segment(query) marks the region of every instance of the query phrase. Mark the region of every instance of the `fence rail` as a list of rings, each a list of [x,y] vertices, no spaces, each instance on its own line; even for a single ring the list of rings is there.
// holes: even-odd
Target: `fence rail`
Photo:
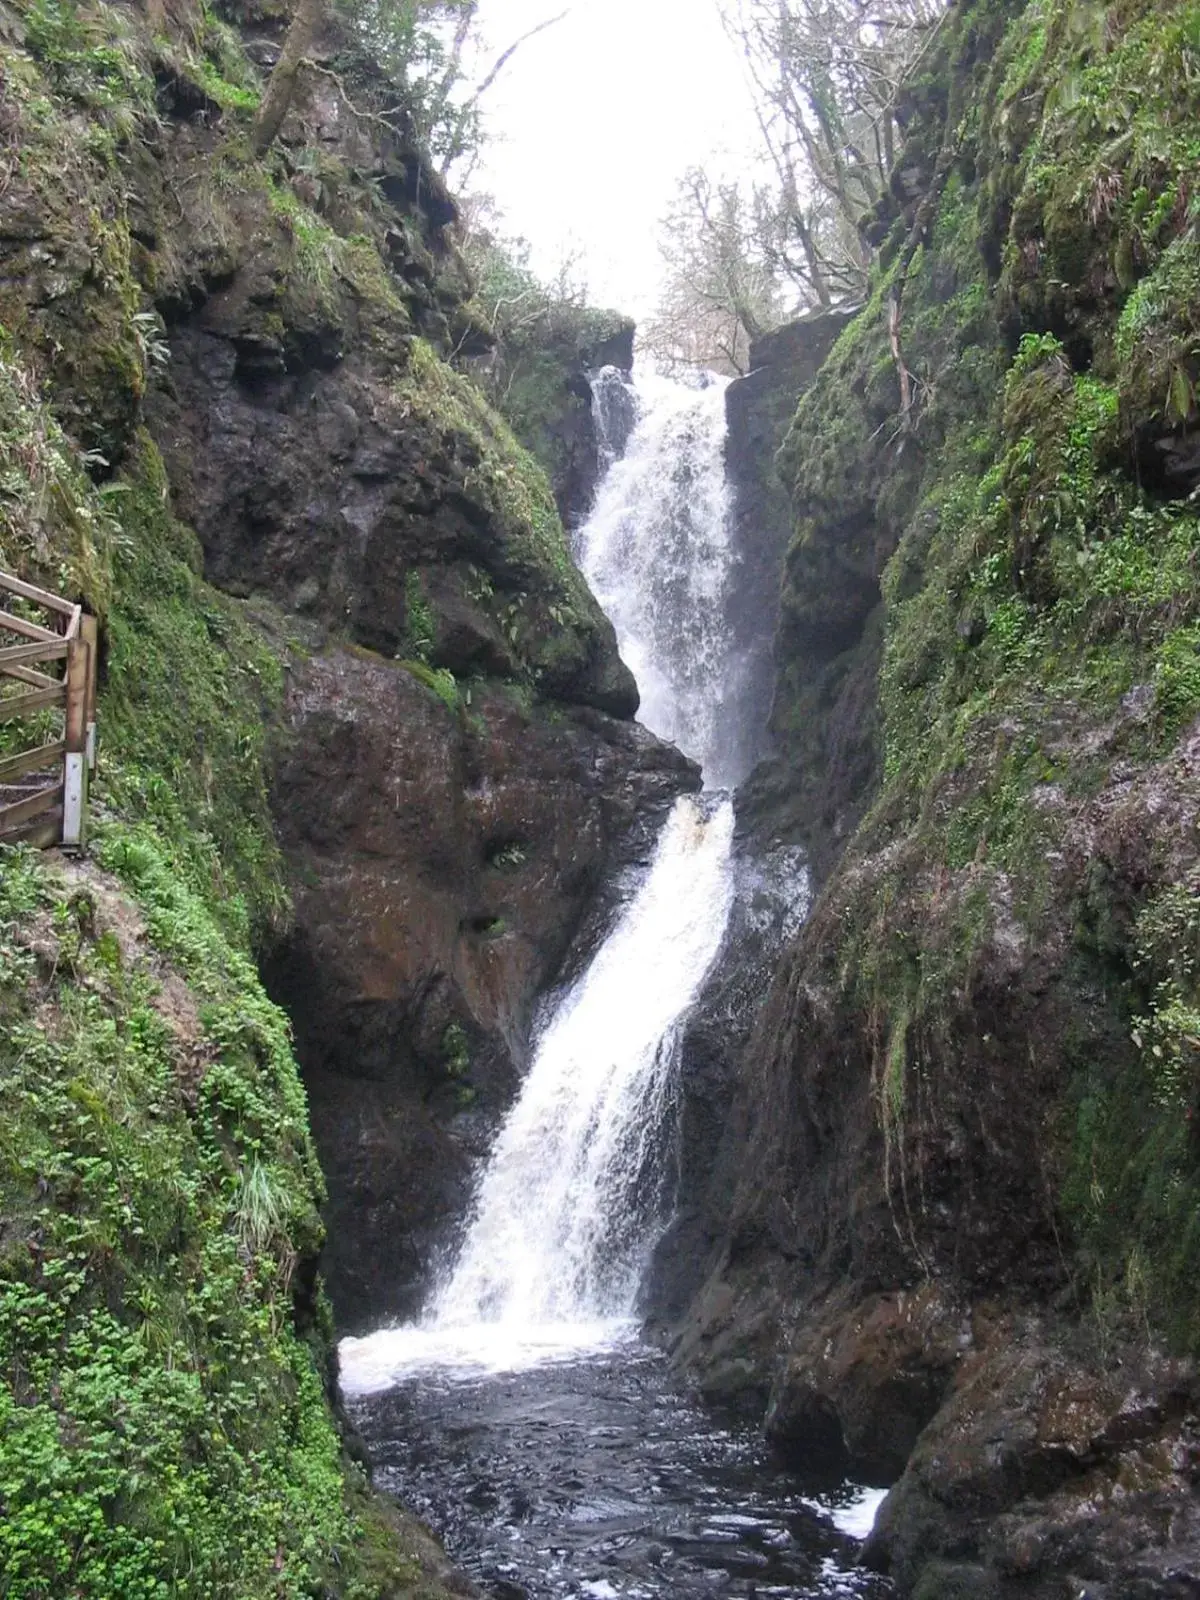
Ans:
[[[0,727],[44,711],[62,709],[62,731],[38,742],[32,729],[29,744],[0,756],[0,844],[21,840],[44,845],[60,843],[67,849],[82,850],[86,843],[87,789],[96,758],[96,690],[97,622],[77,604],[0,570],[0,594],[25,602],[20,613],[0,607]],[[30,611],[49,613],[44,622],[26,615]],[[24,641],[12,645],[6,635]]]

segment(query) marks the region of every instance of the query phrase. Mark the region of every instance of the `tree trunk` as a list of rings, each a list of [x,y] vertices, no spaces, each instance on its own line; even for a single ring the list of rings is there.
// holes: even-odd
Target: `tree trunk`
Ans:
[[[253,132],[253,147],[256,155],[261,156],[268,150],[276,137],[290,106],[299,69],[324,16],[326,0],[299,0],[285,38],[281,54],[268,82],[256,119]]]

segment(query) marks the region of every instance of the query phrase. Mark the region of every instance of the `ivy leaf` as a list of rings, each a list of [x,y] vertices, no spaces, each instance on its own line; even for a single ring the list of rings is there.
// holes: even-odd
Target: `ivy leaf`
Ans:
[[[1186,421],[1191,413],[1195,403],[1195,389],[1190,377],[1182,365],[1175,363],[1172,367],[1169,391],[1168,416],[1181,422]]]

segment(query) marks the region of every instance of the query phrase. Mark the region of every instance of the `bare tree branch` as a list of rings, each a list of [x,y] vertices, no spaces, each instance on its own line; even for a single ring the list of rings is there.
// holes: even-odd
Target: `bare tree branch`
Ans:
[[[523,34],[503,51],[484,78],[477,86],[469,103],[476,104],[480,98],[494,83],[518,49],[529,40],[565,19],[571,8],[567,7],[556,15],[542,21]]]

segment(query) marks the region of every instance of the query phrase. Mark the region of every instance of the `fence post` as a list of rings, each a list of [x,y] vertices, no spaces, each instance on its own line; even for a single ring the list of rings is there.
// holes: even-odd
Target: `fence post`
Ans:
[[[98,622],[95,616],[84,614],[81,619],[81,635],[87,647],[87,687],[85,717],[85,743],[86,763],[89,775],[95,773],[97,754],[97,736],[96,713],[98,659]]]
[[[85,844],[85,820],[87,789],[87,741],[89,664],[91,651],[80,630],[69,642],[66,669],[65,757],[62,841],[64,848],[82,852]]]

